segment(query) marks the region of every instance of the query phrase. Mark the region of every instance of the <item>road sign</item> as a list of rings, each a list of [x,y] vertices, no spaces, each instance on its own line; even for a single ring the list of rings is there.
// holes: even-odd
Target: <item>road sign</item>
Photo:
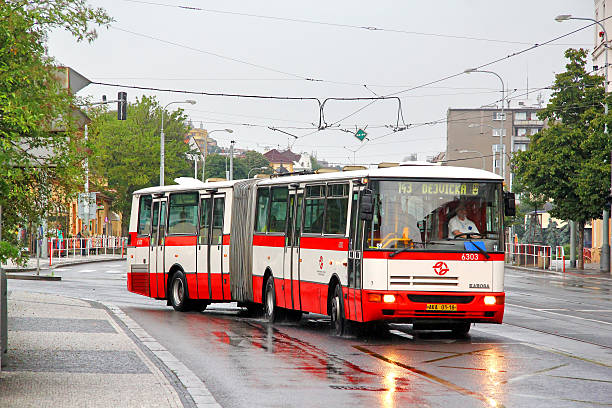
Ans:
[[[96,195],[95,191],[90,193],[80,193],[78,199],[78,217],[83,220],[87,217],[88,220],[96,218],[97,205],[96,204]]]
[[[366,138],[367,134],[363,129],[358,129],[356,133],[355,132],[355,137],[362,141]]]

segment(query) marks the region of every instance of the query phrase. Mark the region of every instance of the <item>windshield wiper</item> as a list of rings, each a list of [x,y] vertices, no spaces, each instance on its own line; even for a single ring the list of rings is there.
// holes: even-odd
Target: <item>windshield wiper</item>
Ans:
[[[468,241],[473,244],[474,247],[488,260],[490,257],[490,255],[482,248],[478,245],[472,241],[471,237],[467,237],[467,241]],[[484,246],[484,241],[483,244]],[[482,242],[481,240],[480,242]]]

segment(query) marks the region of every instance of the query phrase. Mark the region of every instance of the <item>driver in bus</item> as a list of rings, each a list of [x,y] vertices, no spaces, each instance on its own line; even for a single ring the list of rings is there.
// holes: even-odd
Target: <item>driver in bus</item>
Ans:
[[[467,212],[465,203],[460,202],[456,209],[456,215],[448,221],[449,239],[454,239],[461,234],[468,234],[481,236],[477,228],[474,222],[467,218]],[[466,238],[468,237],[465,235],[463,235],[459,237]]]

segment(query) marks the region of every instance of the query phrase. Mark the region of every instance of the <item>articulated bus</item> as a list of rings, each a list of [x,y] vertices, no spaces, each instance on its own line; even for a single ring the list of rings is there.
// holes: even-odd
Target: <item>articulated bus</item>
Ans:
[[[458,336],[466,335],[472,323],[502,323],[504,311],[504,213],[511,215],[514,208],[514,196],[503,191],[501,177],[487,171],[458,167],[401,165],[394,167],[315,174],[288,175],[269,178],[211,182],[185,179],[177,185],[146,188],[134,192],[129,231],[127,285],[129,291],[162,300],[178,311],[203,310],[213,302],[235,302],[253,312],[260,310],[271,323],[281,317],[299,319],[303,313],[328,314],[331,318],[332,332],[342,336],[350,322],[367,323],[381,322],[412,323],[415,329],[432,327],[451,330]],[[468,229],[461,231],[452,218],[461,212]]]

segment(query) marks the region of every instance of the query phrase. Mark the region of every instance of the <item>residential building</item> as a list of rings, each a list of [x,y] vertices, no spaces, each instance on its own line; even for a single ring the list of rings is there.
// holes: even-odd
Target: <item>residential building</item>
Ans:
[[[605,58],[605,52],[606,48],[604,32],[599,25],[593,25],[594,44],[594,48],[592,52],[593,67],[597,74],[604,76]],[[612,2],[611,0],[594,0],[594,19],[601,22],[609,36],[612,36],[612,19],[608,19],[611,15],[612,11],[608,11],[608,7]],[[612,79],[612,70],[608,66],[608,77]],[[612,59],[608,55],[609,63],[612,63]]]
[[[295,162],[299,162],[301,158],[301,155],[292,152],[288,149],[283,151],[280,151],[276,149],[273,149],[263,154],[269,161],[272,168],[275,172],[294,172],[294,166]]]
[[[605,55],[607,48],[605,42],[605,36],[603,31],[598,24],[593,26],[593,49],[592,53],[593,67],[597,74],[605,76]],[[602,21],[602,24],[609,36],[612,36],[612,19],[608,19],[612,14],[612,10],[608,11],[608,6],[612,6],[612,1],[608,0],[594,0],[594,18],[598,21]],[[592,248],[597,249],[599,252],[604,242],[603,233],[603,222],[601,218],[597,220],[592,220]],[[610,220],[608,220],[608,242],[610,242],[611,229]],[[612,79],[612,69],[608,65],[608,77]],[[609,64],[612,64],[612,56],[608,55]],[[608,85],[608,92],[610,92],[610,85]]]
[[[198,128],[191,128],[185,136],[185,143],[190,143],[190,141],[193,141],[203,154],[204,152],[204,146],[207,146],[206,152],[208,154],[216,152],[218,149],[217,141],[208,135],[208,131],[206,129]]]
[[[447,149],[445,153],[445,160],[447,165],[469,167],[488,170],[499,174],[501,165],[500,155],[496,151],[502,133],[503,149],[506,158],[505,173],[504,177],[507,185],[511,185],[511,176],[509,162],[512,153],[526,150],[530,141],[529,137],[536,134],[544,127],[545,123],[537,117],[537,113],[543,108],[541,101],[536,102],[525,100],[510,101],[505,108],[502,116],[501,107],[493,106],[486,106],[478,108],[449,108],[447,114]]]

